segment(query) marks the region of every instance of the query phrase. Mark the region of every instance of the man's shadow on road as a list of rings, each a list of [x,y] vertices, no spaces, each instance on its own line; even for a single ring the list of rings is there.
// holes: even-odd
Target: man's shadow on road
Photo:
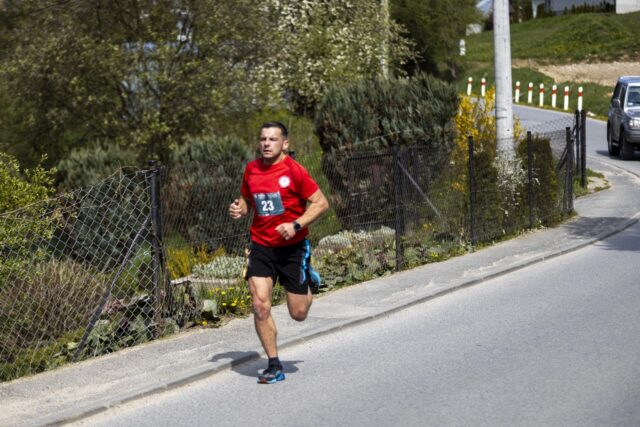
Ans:
[[[242,375],[250,377],[256,377],[257,374],[267,367],[268,361],[255,351],[232,351],[228,352],[222,353],[213,356],[210,360],[210,362],[219,362],[230,358],[231,370]],[[285,374],[296,373],[299,369],[296,365],[305,361],[295,360],[293,361],[281,360]]]

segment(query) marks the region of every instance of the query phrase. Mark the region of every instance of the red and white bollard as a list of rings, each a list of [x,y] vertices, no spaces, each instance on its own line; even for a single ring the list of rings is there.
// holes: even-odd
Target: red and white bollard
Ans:
[[[569,86],[565,86],[564,91],[564,111],[568,111],[569,107]]]
[[[520,95],[520,81],[516,81],[515,96],[515,103],[519,103]]]
[[[467,90],[467,96],[470,96],[472,92],[472,85],[473,79],[472,77],[468,77]]]
[[[577,107],[578,111],[582,111],[583,90],[583,87],[580,86],[578,89],[578,102]]]
[[[528,86],[528,103],[531,104],[532,102],[533,84],[531,81]]]
[[[484,78],[482,78],[481,83],[481,95],[483,98],[486,94],[486,79]]]
[[[539,105],[541,108],[544,104],[544,84],[542,83],[540,84],[539,97]]]
[[[556,108],[557,96],[557,85],[554,84],[552,87],[552,99],[551,103],[553,108]]]

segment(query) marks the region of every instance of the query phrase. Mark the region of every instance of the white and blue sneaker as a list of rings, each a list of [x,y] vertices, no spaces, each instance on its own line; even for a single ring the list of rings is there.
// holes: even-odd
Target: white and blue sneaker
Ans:
[[[273,384],[277,382],[285,380],[285,376],[283,371],[281,367],[270,367],[259,374],[257,382],[260,384]]]

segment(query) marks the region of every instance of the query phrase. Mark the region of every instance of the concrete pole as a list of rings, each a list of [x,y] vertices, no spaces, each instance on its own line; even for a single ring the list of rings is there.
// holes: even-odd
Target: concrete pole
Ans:
[[[497,146],[498,152],[512,160],[515,156],[514,147],[512,139],[514,134],[513,125],[512,90],[511,56],[510,39],[509,14],[509,5],[508,0],[493,0],[493,7],[494,39],[494,54],[496,97],[495,109]]]

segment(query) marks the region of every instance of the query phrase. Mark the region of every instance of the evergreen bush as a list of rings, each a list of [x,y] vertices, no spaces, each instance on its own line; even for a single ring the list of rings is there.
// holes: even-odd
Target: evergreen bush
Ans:
[[[559,222],[562,218],[562,212],[561,201],[559,198],[559,184],[555,168],[556,161],[553,156],[550,139],[535,135],[532,139],[532,154],[533,195],[532,199],[534,220],[545,225],[552,225]],[[527,143],[526,140],[517,145],[517,156],[521,159],[524,169],[528,169]],[[528,192],[527,188],[523,188],[521,193],[524,197],[528,197]]]
[[[138,162],[136,151],[121,146],[115,143],[109,144],[105,142],[96,142],[91,146],[78,148],[71,151],[58,165],[58,169],[62,177],[61,183],[62,189],[71,190],[94,185],[105,179],[121,168],[128,166],[135,166]]]
[[[163,209],[165,221],[165,235],[179,235],[180,240],[188,242],[190,246],[195,247],[205,244],[209,250],[214,251],[222,246],[231,251],[241,251],[249,241],[238,237],[247,233],[248,225],[246,221],[234,221],[229,218],[228,211],[229,204],[240,195],[240,187],[245,164],[255,157],[255,152],[239,139],[232,137],[205,136],[193,138],[173,152],[171,159],[173,165],[163,179]]]
[[[419,156],[421,173],[419,185],[425,189],[435,174],[446,164],[453,145],[454,128],[453,121],[458,105],[458,96],[453,86],[424,74],[419,74],[411,78],[394,78],[363,81],[345,86],[336,86],[327,93],[320,104],[315,124],[315,130],[323,151],[323,171],[331,185],[332,206],[343,226],[348,229],[366,222],[370,225],[393,225],[389,222],[394,204],[394,188],[393,165],[390,148],[395,146],[402,147],[405,155],[408,147],[425,148],[426,154]],[[360,157],[359,161],[350,160],[355,156]],[[367,193],[365,189],[376,189]]]
[[[77,190],[58,198],[58,211],[64,222],[57,230],[54,238],[57,243],[54,253],[58,256],[69,256],[78,261],[86,262],[98,269],[115,268],[121,265],[137,234],[141,233],[136,249],[144,242],[151,241],[149,225],[142,227],[150,212],[150,193],[147,173],[140,171],[124,174],[114,175],[95,185]]]

